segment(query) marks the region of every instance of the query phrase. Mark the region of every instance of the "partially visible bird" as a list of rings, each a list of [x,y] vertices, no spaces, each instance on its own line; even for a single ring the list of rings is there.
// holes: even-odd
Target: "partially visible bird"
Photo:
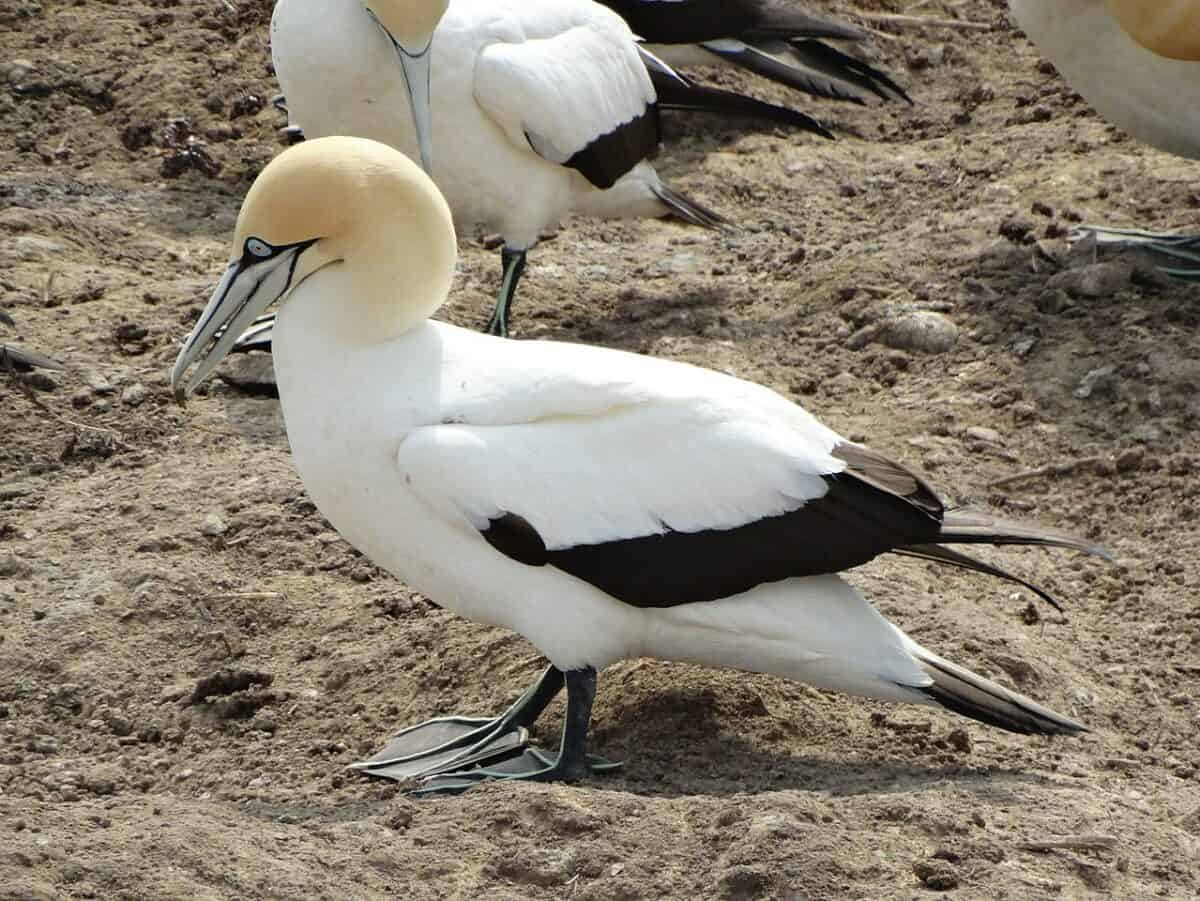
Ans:
[[[238,216],[232,259],[176,362],[170,381],[180,401],[225,357],[240,331],[278,300],[274,363],[291,453],[309,496],[329,522],[370,559],[453,613],[521,632],[553,665],[508,711],[493,719],[444,717],[407,729],[364,769],[390,775],[444,774],[428,789],[458,790],[482,778],[568,779],[612,765],[585,754],[598,669],[627,657],[652,657],[773,674],[844,693],[942,708],[1015,733],[1077,734],[1084,726],[927,650],[881,616],[857,590],[834,574],[892,552],[1029,584],[950,546],[983,544],[1061,547],[1106,556],[1096,544],[1055,531],[947,507],[921,476],[869,448],[841,437],[794,403],[767,388],[707,369],[601,348],[546,341],[510,342],[429,319],[450,291],[457,243],[447,205],[425,173],[393,148],[363,139],[333,137],[301,143],[281,153],[256,179]],[[525,749],[526,728],[566,684],[566,718],[558,751]]]
[[[868,93],[886,101],[897,98],[912,103],[904,89],[886,73],[824,42],[828,40],[859,42],[867,36],[860,28],[808,11],[794,3],[771,0],[597,0],[620,14],[652,52],[674,66],[709,65],[734,65],[815,97],[862,103]]]
[[[1104,117],[1139,140],[1157,148],[1189,159],[1200,159],[1200,0],[1010,0],[1010,9],[1017,24],[1067,81]],[[1163,268],[1170,274],[1189,279],[1200,279],[1200,235],[1164,234],[1140,230],[1087,225],[1080,231],[1095,235],[1099,242],[1136,246],[1153,251],[1166,261]]]
[[[34,369],[43,369],[58,371],[65,369],[64,365],[55,360],[33,351],[28,350],[14,344],[0,342],[0,373],[28,372]],[[15,328],[15,321],[6,313],[0,310],[0,323]]]
[[[441,187],[460,226],[484,225],[503,237],[501,287],[489,331],[505,335],[512,301],[529,251],[542,233],[570,211],[605,217],[655,217],[669,214],[709,229],[727,226],[727,219],[665,185],[648,161],[658,150],[660,136],[656,94],[633,35],[618,15],[588,0],[278,0],[270,26],[272,55],[291,119],[310,138],[326,135],[353,135],[381,140],[420,160]]]

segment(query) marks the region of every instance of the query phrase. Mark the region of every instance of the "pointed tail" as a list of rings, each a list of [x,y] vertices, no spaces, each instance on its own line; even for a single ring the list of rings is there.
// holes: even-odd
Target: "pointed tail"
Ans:
[[[1100,545],[1067,533],[1034,525],[1009,521],[982,512],[965,510],[945,511],[939,534],[932,542],[902,546],[894,549],[894,553],[941,563],[1000,578],[1028,589],[1061,612],[1063,608],[1052,596],[1032,583],[1001,568],[942,545],[961,544],[1017,545],[1067,548],[1113,561],[1108,551]]]
[[[964,510],[946,510],[936,544],[1029,545],[1072,549],[1113,562],[1113,558],[1107,550],[1098,544],[1064,532],[1035,525],[1010,521],[983,512]]]
[[[1089,730],[1081,724],[1049,709],[1026,697],[935,655],[914,643],[909,650],[933,681],[932,685],[917,689],[935,703],[953,712],[1001,729],[1022,734],[1069,735]]]
[[[657,93],[659,107],[666,110],[715,113],[724,115],[761,119],[812,132],[828,139],[833,139],[834,135],[821,125],[819,121],[805,113],[729,91],[709,87],[678,79],[657,75],[652,69],[651,74]]]
[[[658,200],[667,207],[670,214],[688,223],[711,229],[731,229],[735,227],[732,222],[720,214],[703,206],[664,184],[657,181],[648,186]]]

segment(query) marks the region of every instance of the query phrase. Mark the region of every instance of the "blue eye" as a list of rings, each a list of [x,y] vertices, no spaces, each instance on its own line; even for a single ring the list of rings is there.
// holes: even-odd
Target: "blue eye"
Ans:
[[[257,258],[264,259],[271,257],[274,252],[274,248],[269,244],[255,237],[250,237],[245,244],[245,249],[248,253]]]

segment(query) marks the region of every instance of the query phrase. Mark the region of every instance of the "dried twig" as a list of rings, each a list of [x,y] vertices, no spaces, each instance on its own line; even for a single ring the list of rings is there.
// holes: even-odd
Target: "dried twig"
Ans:
[[[968,20],[962,20],[888,13],[872,13],[855,10],[853,15],[866,21],[915,28],[943,28],[961,30],[989,31],[994,28],[991,23]]]
[[[244,600],[257,601],[276,600],[284,597],[283,593],[275,592],[231,592],[227,593],[219,593],[206,596],[202,599],[205,602],[216,600]]]
[[[1117,837],[1101,834],[1083,834],[1022,843],[1017,846],[1021,850],[1040,852],[1045,852],[1053,850],[1083,850],[1087,851],[1108,850],[1115,848],[1118,843]]]
[[[57,273],[55,270],[48,270],[43,287],[41,301],[44,308],[50,306],[53,295],[53,288]]]
[[[1054,463],[1008,475],[991,481],[987,484],[987,488],[994,488],[1008,486],[1018,482],[1049,476],[1060,476],[1072,474],[1083,468],[1094,466],[1102,461],[1101,456],[1089,456],[1062,463]]]

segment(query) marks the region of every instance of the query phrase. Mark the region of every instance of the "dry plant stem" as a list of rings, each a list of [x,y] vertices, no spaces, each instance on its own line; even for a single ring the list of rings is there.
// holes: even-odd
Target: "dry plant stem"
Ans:
[[[961,20],[887,13],[872,13],[855,10],[854,15],[865,21],[914,28],[944,28],[958,30],[991,31],[994,26],[990,23],[967,20]]]
[[[1117,846],[1118,842],[1117,837],[1100,834],[1082,834],[1078,835],[1023,843],[1017,846],[1022,850],[1041,852],[1056,850],[1109,850]]]
[[[1054,463],[1016,473],[993,480],[987,483],[987,488],[994,488],[1008,486],[1018,482],[1034,479],[1046,476],[1058,476],[1071,474],[1081,469],[1101,463],[1102,458],[1098,456],[1090,456],[1063,463]]]

